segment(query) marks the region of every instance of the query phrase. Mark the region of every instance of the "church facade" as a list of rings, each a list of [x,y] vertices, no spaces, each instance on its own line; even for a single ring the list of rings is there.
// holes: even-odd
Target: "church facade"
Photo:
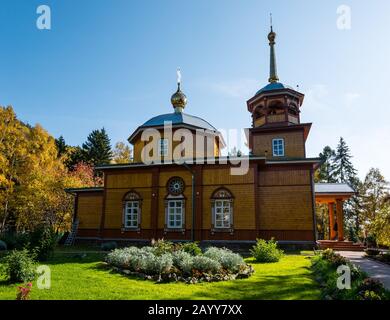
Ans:
[[[146,241],[159,238],[172,240],[219,241],[243,242],[274,238],[280,242],[314,244],[316,240],[316,223],[315,218],[316,194],[313,176],[320,163],[319,159],[306,157],[306,143],[312,124],[300,122],[300,113],[305,95],[279,82],[276,70],[275,49],[275,33],[271,30],[268,36],[270,47],[270,82],[247,101],[247,108],[252,117],[252,123],[247,133],[249,156],[221,157],[221,149],[226,146],[221,133],[205,120],[185,113],[187,98],[181,90],[179,80],[177,91],[172,97],[173,112],[154,117],[136,129],[129,139],[134,148],[134,161],[128,164],[96,166],[104,174],[104,185],[100,188],[72,189],[67,191],[75,195],[75,207],[74,220],[77,224],[76,240],[119,241]],[[247,169],[238,174],[234,173],[244,161]],[[328,197],[336,200],[330,188]]]

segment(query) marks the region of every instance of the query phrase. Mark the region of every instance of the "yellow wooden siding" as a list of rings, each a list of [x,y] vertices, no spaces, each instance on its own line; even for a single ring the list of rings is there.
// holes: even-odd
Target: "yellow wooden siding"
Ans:
[[[259,185],[304,185],[302,184],[311,185],[311,176],[310,171],[306,169],[307,170],[301,169],[303,170],[286,170],[264,171],[259,171],[258,176],[259,174]]]
[[[78,206],[77,211],[79,222],[79,229],[96,229],[100,228],[101,217],[102,213],[103,193],[100,195],[95,196],[79,194],[78,197]]]
[[[278,133],[255,135],[253,137],[253,154],[259,156],[264,156],[266,151],[269,158],[273,158],[272,141],[274,139],[284,139],[285,157],[305,157],[305,144],[302,130],[292,132]],[[280,158],[279,156],[274,158]]]
[[[211,167],[203,169],[203,185],[227,185],[241,183],[254,183],[254,178],[253,169],[249,167],[247,174],[243,175],[232,175],[230,168],[224,168],[218,169]]]
[[[204,148],[196,148],[196,142],[195,133],[193,133],[192,146],[194,150],[189,149],[191,146],[191,142],[181,141],[177,141],[173,139],[176,130],[173,130],[172,137],[171,135],[165,136],[163,131],[159,130],[161,139],[168,139],[168,151],[171,157],[162,157],[158,154],[158,150],[150,155],[150,161],[166,160],[171,159],[173,155],[177,155],[181,158],[204,157],[211,157],[215,155],[219,155],[219,150],[218,148],[217,137],[212,136],[211,140],[211,144],[209,149],[207,146],[207,139],[204,135]],[[143,149],[145,145],[151,143],[141,141],[141,135],[133,142],[134,148],[134,162],[142,162],[142,155],[146,156]],[[176,148],[183,143],[186,147],[182,154],[178,148],[176,151]]]
[[[152,184],[152,173],[122,173],[118,172],[117,174],[108,174],[106,181],[106,188],[129,188],[146,187],[150,187]]]
[[[257,127],[261,126],[265,124],[265,116],[263,116],[255,120],[254,125],[255,123],[255,127]]]
[[[311,186],[275,186],[273,187],[259,187],[260,224],[260,228],[263,230],[312,230],[313,226],[312,195]]]
[[[127,189],[108,189],[106,192],[106,200],[105,204],[106,208],[105,217],[105,228],[109,229],[113,229],[122,228],[123,220],[123,202],[122,200],[124,196],[129,190]],[[141,210],[141,228],[147,229],[151,228],[151,189],[135,189],[142,199]]]
[[[234,229],[255,229],[255,213],[254,190],[254,185],[226,185],[225,187],[230,190],[234,197],[233,204],[233,219]],[[217,187],[213,186],[203,186],[203,206],[202,229],[210,229],[212,224],[211,197]]]

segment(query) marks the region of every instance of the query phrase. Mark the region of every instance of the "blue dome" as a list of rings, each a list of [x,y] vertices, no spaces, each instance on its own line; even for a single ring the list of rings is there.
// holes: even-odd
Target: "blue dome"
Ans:
[[[273,82],[275,83],[270,83],[261,89],[256,93],[256,95],[260,94],[264,92],[276,90],[286,89],[290,89],[295,90],[291,87],[283,84],[284,83],[277,82]]]
[[[218,130],[206,121],[198,117],[187,114],[181,112],[179,113],[175,113],[163,114],[152,118],[143,124],[140,128],[160,126],[164,126],[164,122],[172,122],[172,125],[184,124],[192,126],[198,128],[216,131]]]

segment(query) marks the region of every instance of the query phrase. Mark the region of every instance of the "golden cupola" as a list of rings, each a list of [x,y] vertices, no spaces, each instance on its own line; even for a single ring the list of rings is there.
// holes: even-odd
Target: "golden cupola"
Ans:
[[[177,74],[177,82],[178,88],[176,92],[172,95],[171,100],[172,106],[174,107],[175,113],[182,113],[187,103],[187,98],[185,94],[181,91],[181,74],[180,69],[178,69]]]

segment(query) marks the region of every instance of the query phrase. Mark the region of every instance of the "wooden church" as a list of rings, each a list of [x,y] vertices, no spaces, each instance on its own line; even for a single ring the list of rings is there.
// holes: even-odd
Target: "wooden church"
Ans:
[[[280,82],[277,75],[275,52],[275,34],[272,29],[268,36],[270,48],[270,82],[247,101],[247,108],[252,116],[252,125],[247,131],[249,155],[229,158],[220,156],[224,141],[221,133],[205,120],[184,112],[187,100],[178,83],[178,90],[172,97],[173,112],[156,116],[147,121],[131,134],[128,140],[134,147],[134,161],[128,164],[96,166],[104,174],[104,186],[99,188],[73,189],[67,191],[75,195],[74,234],[76,241],[148,241],[160,238],[181,241],[187,240],[237,243],[252,242],[259,238],[269,239],[274,238],[280,243],[314,245],[316,240],[316,222],[315,215],[316,203],[328,203],[331,231],[337,222],[337,232],[332,231],[330,240],[343,241],[343,202],[354,193],[348,185],[314,185],[313,174],[320,165],[320,159],[306,157],[306,143],[312,124],[300,122],[300,113],[305,95]],[[247,170],[242,174],[232,174],[232,169],[236,168],[239,161],[247,161]],[[144,137],[147,132],[156,133],[160,138],[153,139]],[[177,139],[177,134],[184,129],[188,135]],[[188,147],[177,151],[178,144],[184,144]],[[151,144],[156,148],[148,148]]]

